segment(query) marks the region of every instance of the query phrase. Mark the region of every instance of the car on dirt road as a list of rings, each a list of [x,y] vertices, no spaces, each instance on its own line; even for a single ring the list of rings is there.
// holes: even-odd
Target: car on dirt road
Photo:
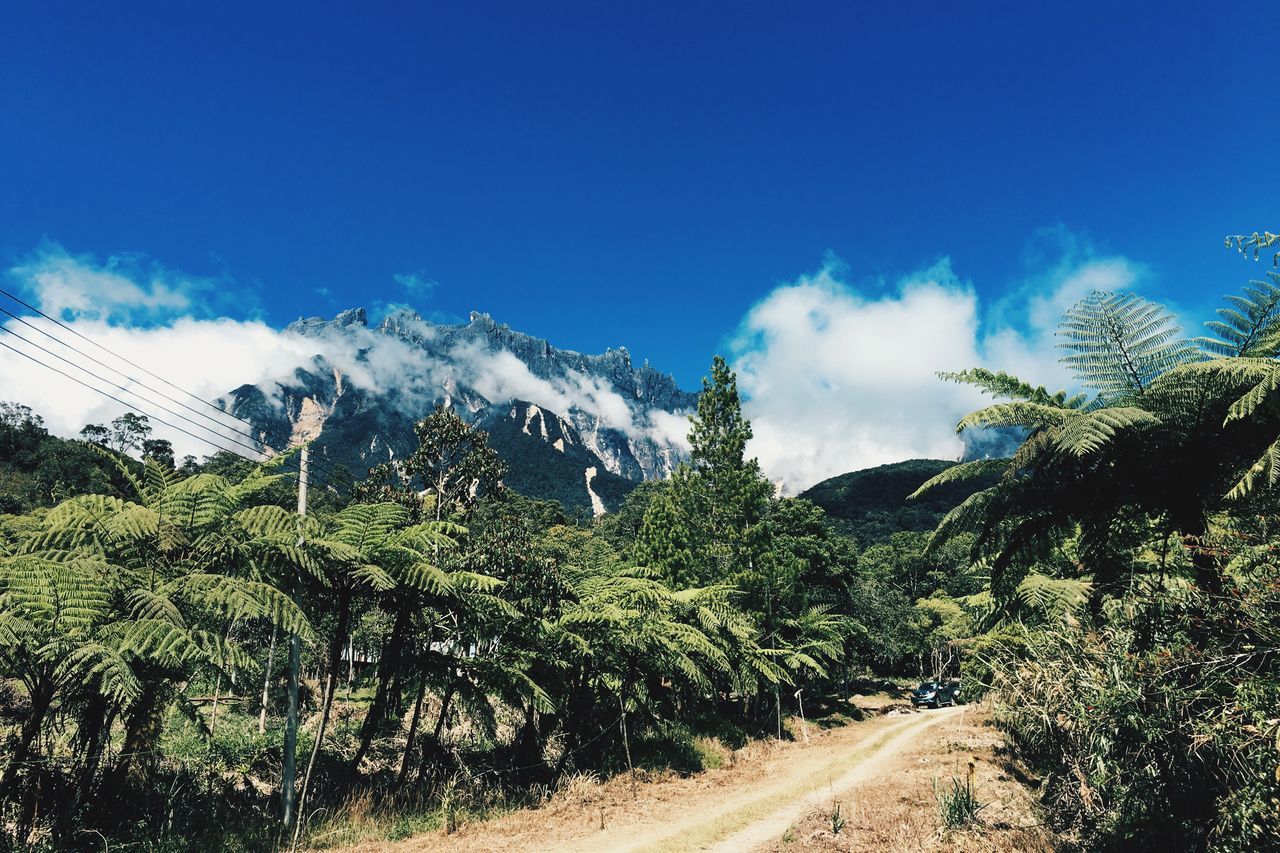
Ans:
[[[960,699],[960,682],[956,681],[947,682],[941,681],[928,681],[921,684],[912,692],[911,701],[914,706],[924,706],[936,708],[946,705],[955,705]]]

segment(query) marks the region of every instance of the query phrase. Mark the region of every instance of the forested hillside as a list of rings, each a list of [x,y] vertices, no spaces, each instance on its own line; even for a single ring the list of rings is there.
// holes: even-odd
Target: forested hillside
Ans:
[[[912,501],[912,496],[923,483],[958,463],[940,460],[916,459],[843,474],[827,479],[803,492],[800,496],[822,508],[835,521],[837,528],[864,546],[884,542],[895,532],[905,531],[919,533],[932,531],[945,514],[976,491],[995,482],[996,475],[990,474],[976,480],[943,484]]]
[[[83,826],[113,837],[182,837],[217,846],[256,847],[280,836],[279,791],[290,792],[288,832],[320,833],[294,817],[333,811],[354,796],[374,796],[380,810],[415,810],[454,789],[453,801],[481,811],[494,796],[510,802],[575,772],[645,766],[698,767],[697,739],[711,733],[730,742],[777,734],[801,696],[820,697],[858,673],[927,669],[955,613],[914,602],[940,585],[974,586],[958,562],[923,562],[915,540],[860,553],[812,502],[778,497],[744,449],[751,429],[741,415],[733,374],[717,359],[692,422],[693,458],[669,480],[637,488],[604,518],[567,517],[557,504],[525,499],[505,484],[506,469],[483,431],[442,407],[417,423],[418,449],[401,464],[380,466],[349,489],[313,488],[305,520],[293,514],[295,453],[258,467],[228,455],[177,464],[138,418],[86,429],[80,442],[47,437],[34,414],[11,406],[5,429],[86,461],[93,478],[34,491],[26,487],[53,476],[44,456],[6,459],[29,480],[13,479],[27,514],[0,517],[7,699],[1,710],[13,751],[0,782],[13,838],[73,844]]]

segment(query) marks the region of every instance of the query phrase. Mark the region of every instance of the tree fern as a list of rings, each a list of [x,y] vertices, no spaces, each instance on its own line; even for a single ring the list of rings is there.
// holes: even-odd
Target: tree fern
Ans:
[[[1161,306],[1130,293],[1095,292],[1068,309],[1058,332],[1064,340],[1059,346],[1070,354],[1062,359],[1086,386],[1095,390],[1107,403],[1124,403],[1138,399],[1155,379],[1172,368],[1200,358],[1192,344],[1179,337],[1180,330],[1172,314]]]
[[[1069,395],[1064,389],[1050,394],[1044,386],[1034,386],[1004,371],[993,371],[983,368],[974,368],[968,370],[953,372],[944,372],[937,374],[941,379],[974,386],[996,398],[1006,398],[1034,404],[1059,408],[1079,408],[1087,401],[1083,394]]]
[[[1028,430],[1049,429],[1063,425],[1072,414],[1073,410],[1047,404],[1018,401],[994,404],[978,410],[964,417],[955,428],[958,433],[977,427],[1018,427]]]
[[[1093,453],[1104,447],[1121,431],[1161,424],[1160,419],[1144,409],[1134,406],[1111,406],[1076,414],[1054,435],[1054,442],[1059,449],[1078,457]]]
[[[980,477],[993,472],[1006,472],[1010,466],[1009,460],[1001,459],[983,459],[958,464],[947,468],[924,483],[908,496],[908,501],[917,499],[933,489],[946,484],[964,481]]]
[[[1209,354],[1219,357],[1271,356],[1275,354],[1277,343],[1277,322],[1280,318],[1280,274],[1268,272],[1269,281],[1254,281],[1245,287],[1242,295],[1230,295],[1225,298],[1229,306],[1216,310],[1220,319],[1204,323],[1213,335],[1199,338],[1195,342]]]

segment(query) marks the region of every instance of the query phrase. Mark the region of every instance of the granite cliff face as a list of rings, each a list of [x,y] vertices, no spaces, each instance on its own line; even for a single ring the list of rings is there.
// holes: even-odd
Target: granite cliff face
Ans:
[[[665,478],[684,457],[685,416],[696,406],[696,395],[679,389],[672,377],[644,364],[636,368],[624,347],[593,355],[561,349],[475,312],[463,325],[433,324],[408,309],[396,312],[371,329],[364,309],[353,309],[328,320],[313,318],[296,320],[286,331],[314,344],[316,354],[309,363],[269,387],[245,385],[232,392],[232,412],[252,423],[264,444],[277,447],[308,434],[319,434],[312,447],[325,461],[344,464],[358,477],[373,465],[407,455],[414,448],[413,423],[440,403],[451,407],[489,432],[491,443],[511,468],[506,483],[527,495],[557,499],[571,511],[589,513],[615,508],[638,481]]]

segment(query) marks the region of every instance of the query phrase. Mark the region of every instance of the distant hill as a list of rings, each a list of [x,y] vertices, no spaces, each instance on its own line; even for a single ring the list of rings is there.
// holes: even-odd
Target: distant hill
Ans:
[[[842,474],[821,482],[799,495],[823,508],[843,532],[855,538],[864,547],[887,539],[892,533],[902,530],[931,531],[946,513],[973,493],[994,483],[997,475],[941,486],[913,502],[906,498],[927,480],[958,463],[943,460],[917,459]]]

